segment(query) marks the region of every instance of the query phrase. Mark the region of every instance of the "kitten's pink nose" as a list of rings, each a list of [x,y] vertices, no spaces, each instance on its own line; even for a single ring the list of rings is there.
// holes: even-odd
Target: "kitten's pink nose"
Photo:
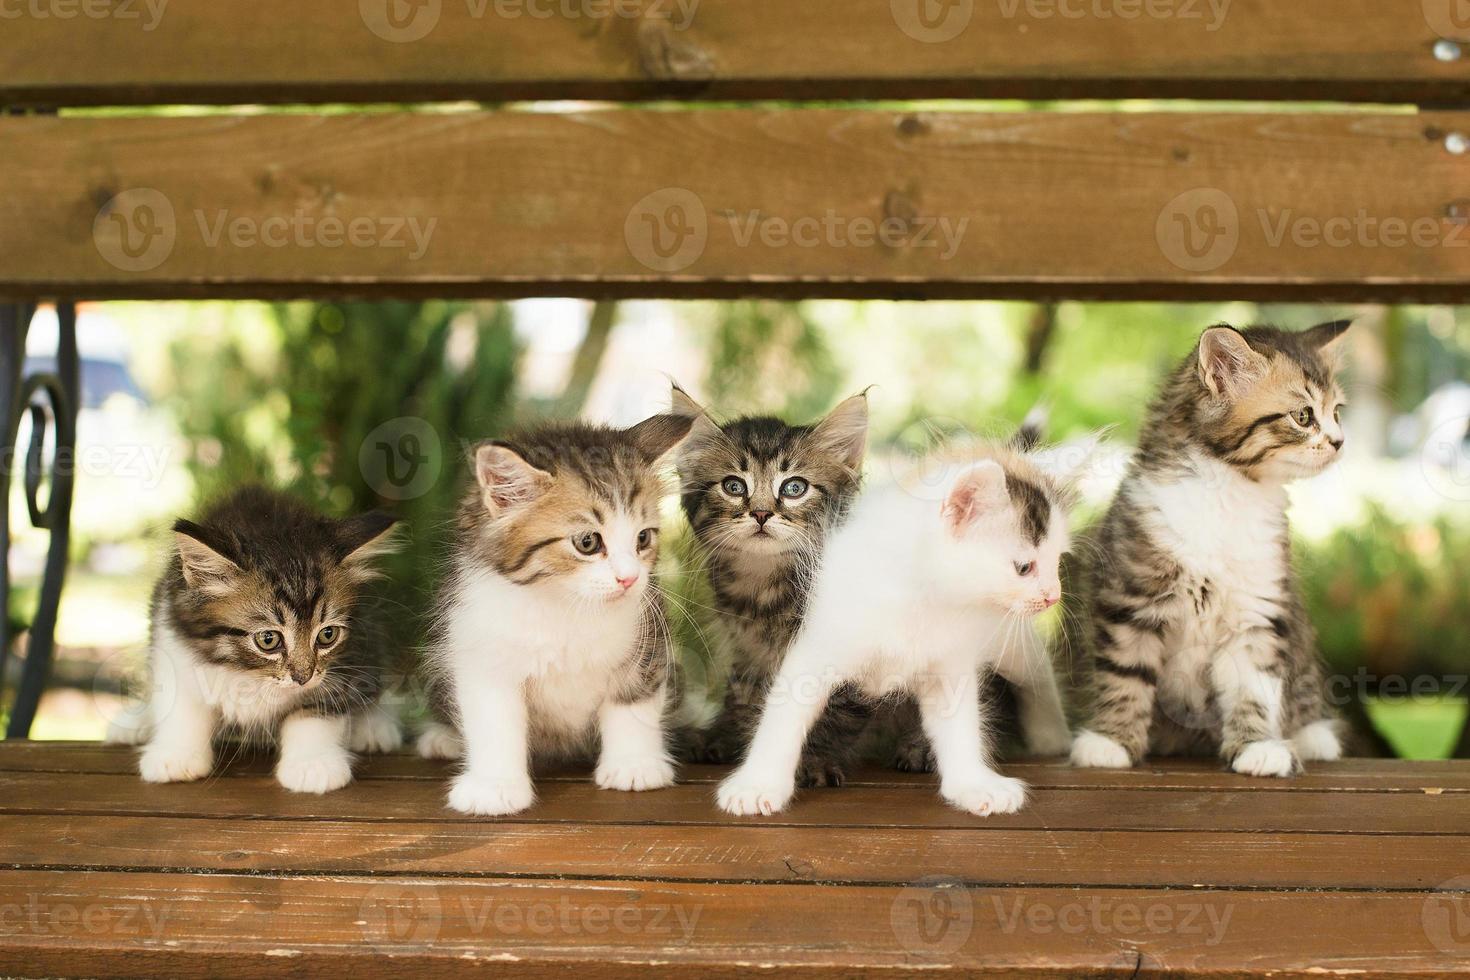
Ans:
[[[616,580],[623,591],[627,591],[637,584],[641,576],[637,573],[630,576],[619,576]]]
[[[1060,600],[1059,596],[1047,595],[1042,598],[1046,608],[1050,608],[1058,604]]]

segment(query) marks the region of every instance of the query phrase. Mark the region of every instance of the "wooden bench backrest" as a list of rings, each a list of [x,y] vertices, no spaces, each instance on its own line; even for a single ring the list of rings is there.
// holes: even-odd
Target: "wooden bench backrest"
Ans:
[[[1470,59],[1452,39],[1470,34],[1450,0],[682,0],[253,0],[19,0],[0,10],[0,104],[23,109],[171,104],[392,102],[392,111],[157,115],[24,113],[0,118],[0,296],[93,298],[350,295],[810,296],[1462,301],[1470,274],[1470,113]],[[964,111],[965,107],[715,108],[669,104],[669,100],[915,100],[959,97],[1309,100],[1343,103],[1332,110],[1196,108],[1185,111]],[[565,98],[666,103],[559,111],[401,111],[401,103]]]

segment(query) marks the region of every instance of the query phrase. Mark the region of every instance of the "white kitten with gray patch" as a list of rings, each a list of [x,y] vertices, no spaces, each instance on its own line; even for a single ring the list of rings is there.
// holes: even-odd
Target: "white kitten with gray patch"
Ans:
[[[869,491],[854,506],[846,524],[833,534],[814,580],[807,618],[770,690],[748,758],[718,789],[719,806],[736,815],[770,814],[784,809],[795,791],[794,775],[805,738],[836,686],[851,682],[873,699],[904,691],[917,698],[923,729],[934,749],[944,800],[978,815],[1016,812],[1025,802],[1025,784],[994,771],[979,696],[980,669],[1001,666],[1018,673],[1012,658],[1043,655],[1041,643],[1016,639],[1034,628],[1030,618],[1060,601],[1059,560],[1069,546],[1066,491],[1029,456],[1004,446],[981,446],[930,458],[922,469],[929,477],[908,484],[940,487],[938,494],[891,486]]]

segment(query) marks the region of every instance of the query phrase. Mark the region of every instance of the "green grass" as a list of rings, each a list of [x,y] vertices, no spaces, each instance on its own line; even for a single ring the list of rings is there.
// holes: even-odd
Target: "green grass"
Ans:
[[[1470,709],[1465,701],[1457,699],[1397,699],[1393,700],[1371,700],[1366,704],[1368,715],[1401,758],[1421,760],[1447,759],[1451,756]]]

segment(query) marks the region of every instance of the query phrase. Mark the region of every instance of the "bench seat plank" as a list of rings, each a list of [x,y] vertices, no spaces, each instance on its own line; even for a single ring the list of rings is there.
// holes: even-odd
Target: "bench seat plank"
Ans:
[[[202,976],[232,970],[260,978],[350,973],[355,977],[563,976],[632,977],[688,975],[731,977],[786,967],[808,976],[853,977],[939,969],[1055,977],[1134,975],[1140,970],[1198,971],[1226,977],[1261,971],[1294,978],[1363,970],[1379,977],[1445,975],[1470,963],[1463,950],[1440,950],[1425,927],[1427,900],[1432,914],[1453,898],[1410,893],[1172,890],[968,889],[857,886],[832,890],[807,886],[532,880],[395,879],[0,871],[0,908],[17,910],[0,941],[0,959],[12,973]]]
[[[1330,792],[1258,793],[1248,789],[1194,793],[1166,790],[1034,789],[1030,804],[1019,814],[980,818],[941,805],[933,786],[855,787],[798,794],[798,805],[773,818],[735,818],[715,808],[711,784],[683,784],[652,794],[611,794],[584,782],[544,782],[538,787],[539,803],[517,821],[565,824],[668,824],[819,827],[986,828],[1069,830],[1212,830],[1222,832],[1413,834],[1436,836],[1470,834],[1470,794],[1352,794]],[[0,814],[172,815],[223,818],[275,817],[299,820],[337,819],[370,822],[398,821],[464,823],[466,819],[445,807],[446,783],[410,780],[354,784],[324,797],[289,793],[264,776],[212,780],[205,784],[153,786],[133,776],[53,773],[0,773]]]

